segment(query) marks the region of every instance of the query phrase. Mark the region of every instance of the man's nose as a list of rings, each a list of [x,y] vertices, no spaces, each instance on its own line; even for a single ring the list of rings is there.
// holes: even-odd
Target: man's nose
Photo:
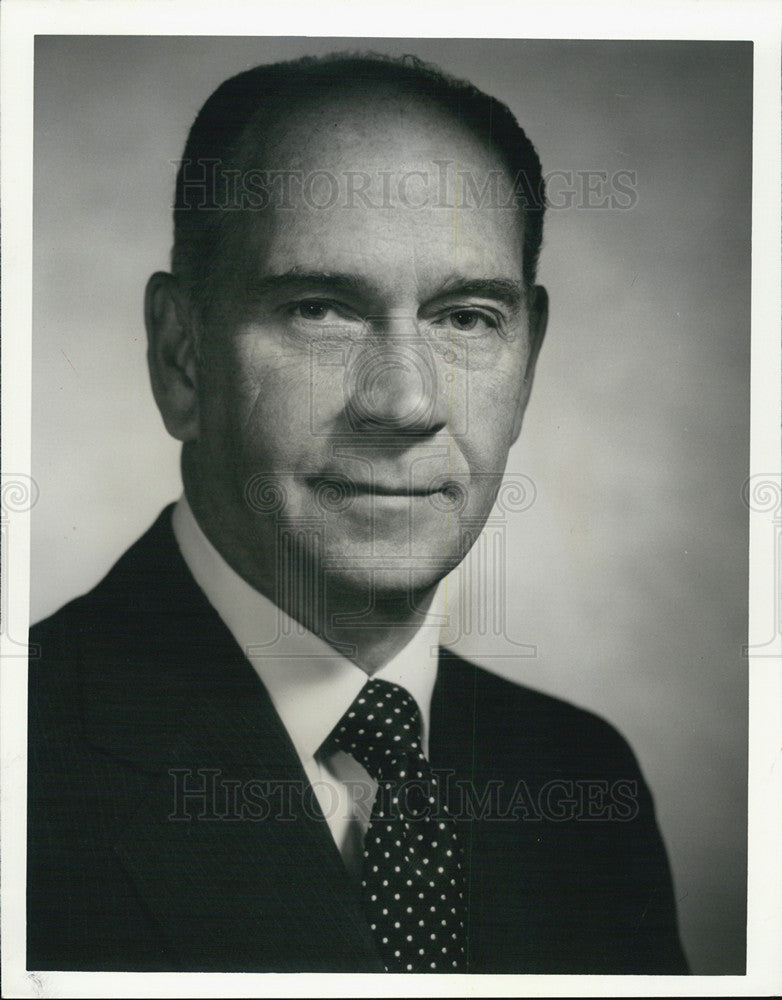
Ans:
[[[432,435],[444,426],[447,415],[443,410],[435,355],[430,346],[419,334],[414,320],[393,317],[371,319],[372,336],[356,350],[347,367],[345,379],[347,415],[353,429]]]

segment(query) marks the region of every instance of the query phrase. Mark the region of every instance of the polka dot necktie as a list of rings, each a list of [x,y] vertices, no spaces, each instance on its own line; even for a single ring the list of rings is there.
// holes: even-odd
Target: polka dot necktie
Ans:
[[[380,680],[369,680],[324,745],[325,752],[341,749],[354,757],[379,784],[365,840],[361,890],[363,905],[387,972],[466,972],[466,894],[464,864],[453,817],[448,814],[441,796],[438,780],[421,749],[421,717],[413,697],[402,687]]]

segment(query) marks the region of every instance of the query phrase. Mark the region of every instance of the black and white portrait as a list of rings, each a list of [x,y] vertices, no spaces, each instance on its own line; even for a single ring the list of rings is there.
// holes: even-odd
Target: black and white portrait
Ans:
[[[29,634],[5,635],[6,648],[28,655],[24,967],[33,972],[379,973],[743,977],[747,971],[748,661],[759,648],[749,631],[749,522],[774,482],[750,463],[754,43],[733,38],[680,40],[307,36],[287,35],[38,34],[34,41],[30,467],[15,478],[29,515]]]

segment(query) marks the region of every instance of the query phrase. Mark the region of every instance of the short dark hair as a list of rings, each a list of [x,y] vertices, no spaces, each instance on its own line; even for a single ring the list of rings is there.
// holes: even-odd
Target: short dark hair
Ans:
[[[255,67],[228,79],[217,88],[202,107],[191,128],[176,179],[172,271],[182,281],[201,310],[211,296],[211,275],[227,235],[221,221],[228,213],[217,210],[217,193],[213,188],[220,171],[243,169],[243,150],[248,133],[264,124],[264,113],[315,102],[330,91],[376,90],[379,83],[403,90],[438,107],[475,134],[488,148],[497,152],[513,177],[515,201],[523,212],[523,279],[526,289],[534,285],[542,238],[545,192],[540,161],[535,149],[508,106],[466,81],[455,78],[413,56],[394,57],[373,53],[339,53],[321,57],[308,57]],[[193,205],[192,180],[194,168],[202,171],[197,203]],[[218,164],[219,169],[205,169]]]

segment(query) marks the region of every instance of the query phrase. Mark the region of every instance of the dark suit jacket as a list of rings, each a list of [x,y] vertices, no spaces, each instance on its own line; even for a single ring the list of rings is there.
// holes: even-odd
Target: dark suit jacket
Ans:
[[[292,745],[258,677],[186,568],[172,535],[169,508],[94,589],[30,631],[41,657],[31,660],[29,714],[28,964],[30,969],[216,971],[383,971],[361,906]],[[670,873],[647,789],[629,747],[607,723],[573,706],[515,685],[443,651],[432,707],[430,758],[445,780],[469,860],[470,971],[518,973],[678,973],[687,971],[677,932]]]

